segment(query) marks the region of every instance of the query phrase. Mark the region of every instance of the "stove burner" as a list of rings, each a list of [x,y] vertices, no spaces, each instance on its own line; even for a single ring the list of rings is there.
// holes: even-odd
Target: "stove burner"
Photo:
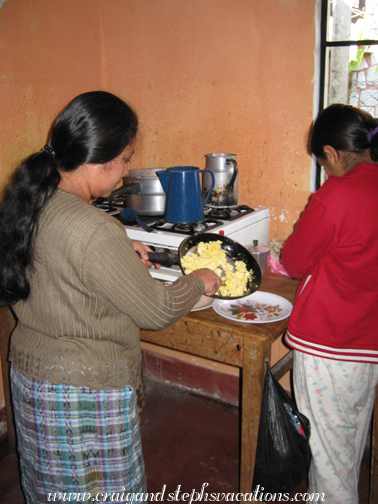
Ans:
[[[151,225],[151,227],[159,231],[168,231],[168,232],[184,234],[188,235],[192,235],[196,233],[200,233],[219,226],[222,222],[213,218],[206,218],[203,220],[198,222],[186,224],[180,223],[174,223],[163,220],[158,221]]]
[[[219,219],[230,221],[234,220],[238,218],[243,215],[246,215],[250,213],[254,212],[254,208],[251,208],[245,205],[241,205],[234,207],[206,207],[205,209],[206,217],[213,217]]]
[[[194,225],[192,224],[174,224],[170,230],[170,231],[174,231],[181,232],[185,234],[194,234]]]
[[[113,212],[117,211],[117,208],[112,206],[108,203],[107,202],[103,204],[104,203],[95,202],[95,205],[93,202],[92,205],[102,210],[107,213]]]
[[[106,212],[113,212],[120,208],[124,208],[127,206],[126,202],[126,198],[121,195],[110,198],[99,198],[96,200],[92,202],[92,205],[105,211]]]

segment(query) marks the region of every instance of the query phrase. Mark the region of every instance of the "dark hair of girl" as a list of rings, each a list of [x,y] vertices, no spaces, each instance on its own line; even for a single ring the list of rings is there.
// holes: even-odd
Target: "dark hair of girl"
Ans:
[[[100,90],[79,95],[68,104],[58,116],[53,124],[49,143],[42,151],[32,154],[19,166],[5,191],[4,197],[0,204],[0,306],[6,306],[28,298],[30,287],[28,280],[28,269],[33,266],[33,240],[38,228],[38,220],[42,209],[57,188],[60,181],[59,171],[68,172],[76,170],[80,165],[89,163],[102,164],[110,161],[119,155],[136,136],[138,128],[138,119],[136,113],[123,101],[112,94]]]
[[[370,114],[349,105],[338,104],[334,104],[321,111],[314,123],[310,132],[310,143],[309,147],[312,154],[319,158],[325,158],[323,147],[330,144],[335,150],[357,153],[362,153],[369,149],[372,160],[378,163],[378,134],[374,134],[369,140],[369,134],[373,132],[378,126],[378,120],[373,118]]]

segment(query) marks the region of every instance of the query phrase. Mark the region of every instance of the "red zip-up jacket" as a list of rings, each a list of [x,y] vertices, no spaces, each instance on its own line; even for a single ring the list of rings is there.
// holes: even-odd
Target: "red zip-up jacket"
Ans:
[[[290,347],[303,352],[327,358],[352,361],[378,363],[378,164],[363,163],[357,166],[341,177],[331,175],[314,195],[297,224],[296,229],[284,245],[281,258],[282,263],[292,277],[301,278],[285,339]]]

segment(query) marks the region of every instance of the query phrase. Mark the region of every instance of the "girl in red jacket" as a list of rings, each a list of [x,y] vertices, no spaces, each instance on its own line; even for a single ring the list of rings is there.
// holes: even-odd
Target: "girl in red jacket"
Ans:
[[[295,304],[289,323],[286,341],[294,350],[294,386],[298,408],[310,419],[312,431],[310,441],[313,457],[309,478],[309,492],[324,492],[328,504],[358,504],[358,483],[360,466],[369,427],[378,377],[378,132],[378,121],[368,114],[350,106],[334,104],[320,113],[310,132],[310,149],[327,173],[328,179],[314,195],[290,238],[286,241],[282,253],[282,263],[291,275],[302,280],[298,290]]]

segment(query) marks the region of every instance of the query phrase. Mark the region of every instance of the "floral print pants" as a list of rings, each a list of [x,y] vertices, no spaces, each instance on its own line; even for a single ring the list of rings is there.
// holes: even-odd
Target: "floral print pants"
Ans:
[[[378,365],[334,360],[322,358],[294,351],[294,389],[298,409],[309,418],[311,425],[310,445],[313,457],[309,475],[309,492],[325,493],[325,503],[330,504],[358,504],[358,485],[360,468],[370,424],[375,395],[375,390],[378,380]]]

